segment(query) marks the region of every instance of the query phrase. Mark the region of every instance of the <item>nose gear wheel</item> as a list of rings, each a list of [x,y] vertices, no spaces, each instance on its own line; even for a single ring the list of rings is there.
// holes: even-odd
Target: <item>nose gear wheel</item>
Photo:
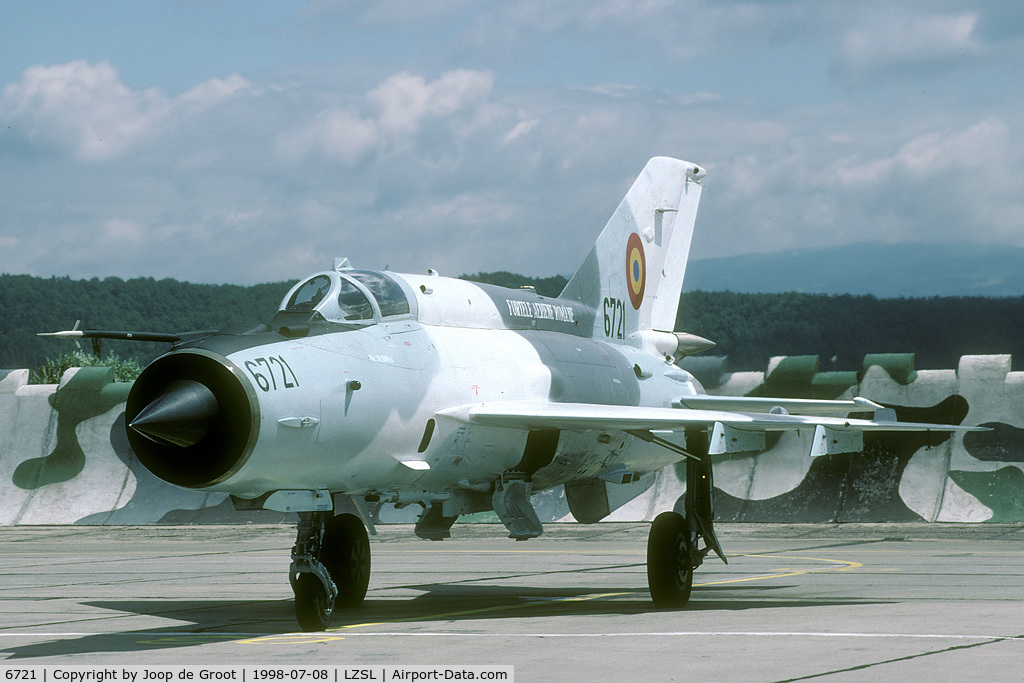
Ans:
[[[328,628],[336,608],[356,608],[362,603],[368,587],[371,561],[369,541],[366,529],[359,517],[348,514],[334,516],[330,513],[311,513],[300,513],[297,542],[293,549],[290,576],[295,596],[295,613],[300,626],[305,631],[320,631]]]

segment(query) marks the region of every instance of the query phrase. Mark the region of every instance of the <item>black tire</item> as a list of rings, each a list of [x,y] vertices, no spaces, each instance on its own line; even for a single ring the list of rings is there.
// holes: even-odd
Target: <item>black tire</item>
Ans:
[[[647,550],[647,573],[650,594],[655,605],[661,608],[683,608],[689,603],[693,579],[693,568],[691,562],[691,543],[685,520],[680,514],[673,512],[664,512],[657,516],[651,526]]]
[[[357,608],[363,601],[368,588],[371,566],[370,544],[366,528],[357,516],[349,514],[342,514],[327,521],[323,540],[321,561],[336,585],[338,593],[334,608]]]
[[[314,574],[304,573],[298,576],[294,586],[295,598],[295,614],[300,627],[304,631],[323,631],[329,627],[333,613],[333,607],[329,602],[327,592],[320,580]]]

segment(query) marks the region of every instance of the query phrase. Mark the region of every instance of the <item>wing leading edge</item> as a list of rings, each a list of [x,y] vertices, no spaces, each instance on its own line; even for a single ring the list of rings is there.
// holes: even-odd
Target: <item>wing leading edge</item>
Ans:
[[[982,431],[986,428],[944,424],[899,422],[894,420],[875,420],[833,416],[837,412],[885,410],[886,418],[894,413],[864,399],[830,402],[809,400],[802,407],[818,412],[832,412],[833,415],[791,415],[787,409],[796,408],[801,401],[757,399],[745,405],[767,410],[769,403],[781,409],[774,412],[742,412],[696,408],[667,408],[531,401],[489,402],[459,405],[438,411],[436,416],[474,425],[524,430],[555,429],[580,431],[614,429],[631,432],[669,433],[701,428],[710,430],[711,443],[710,456],[764,450],[764,435],[768,432],[815,430],[811,456],[863,451],[863,432],[951,432]],[[715,401],[692,400],[688,397],[682,404],[716,405]],[[730,399],[733,405],[744,405],[743,400]],[[720,405],[731,405],[721,400]]]

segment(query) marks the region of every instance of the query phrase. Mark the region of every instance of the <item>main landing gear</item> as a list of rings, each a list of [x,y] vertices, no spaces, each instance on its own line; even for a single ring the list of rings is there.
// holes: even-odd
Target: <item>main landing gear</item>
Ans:
[[[335,610],[360,606],[365,597],[369,580],[371,563],[369,541],[366,527],[358,516],[346,513],[335,516],[332,512],[300,512],[297,541],[292,550],[290,578],[295,595],[295,613],[300,626],[305,631],[324,630],[329,627]],[[713,528],[713,481],[707,432],[695,429],[686,431],[686,494],[676,505],[677,510],[659,514],[652,524],[647,547],[647,572],[650,595],[656,606],[662,608],[682,608],[689,602],[693,581],[693,572],[712,550],[727,563]],[[426,538],[444,538],[454,518],[442,518],[418,528],[417,535]]]
[[[362,603],[368,587],[371,561],[368,535],[364,524],[357,516],[350,514],[334,515],[330,512],[301,512],[296,543],[292,550],[290,580],[295,596],[295,613],[300,626],[304,631],[324,631],[330,624],[335,609],[356,607]]]
[[[727,562],[713,529],[713,482],[711,462],[708,453],[708,436],[705,430],[686,431],[687,456],[686,467],[686,490],[683,502],[683,514],[673,511],[661,513],[652,523],[647,546],[647,569],[649,592],[656,606],[662,608],[683,608],[689,602],[692,586],[694,569],[701,565],[706,555],[713,550],[723,561]],[[701,538],[707,543],[703,549],[699,547]]]

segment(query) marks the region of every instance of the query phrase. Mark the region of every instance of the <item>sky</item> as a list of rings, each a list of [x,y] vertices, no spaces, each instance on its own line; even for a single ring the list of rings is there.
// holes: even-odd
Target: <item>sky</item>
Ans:
[[[540,277],[573,273],[648,158],[673,155],[708,169],[690,257],[711,258],[867,242],[1024,246],[1024,3],[976,0],[747,0],[584,0],[493,2],[458,0],[152,0],[7,2],[0,28],[0,272],[78,277],[147,277],[238,284],[297,279],[346,257],[357,267],[449,275],[504,270]]]

